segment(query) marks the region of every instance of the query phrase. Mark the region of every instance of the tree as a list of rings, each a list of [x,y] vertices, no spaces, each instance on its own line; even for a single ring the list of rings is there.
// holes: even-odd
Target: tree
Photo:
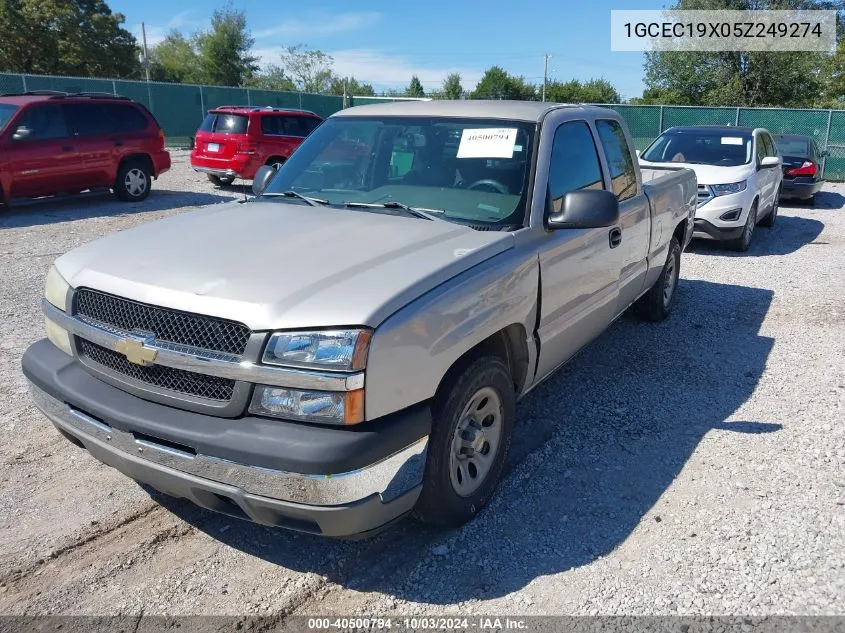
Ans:
[[[461,75],[458,73],[450,73],[443,82],[442,90],[445,99],[461,99],[463,95],[463,88],[461,84]]]
[[[227,6],[223,9],[217,9],[213,12],[210,31],[196,33],[194,37],[204,80],[212,84],[228,86],[242,86],[258,69],[257,63],[258,58],[250,54],[254,41],[248,30],[244,11]]]
[[[350,96],[375,96],[375,92],[372,85],[367,83],[361,83],[354,77],[343,78],[335,76],[333,77],[328,91],[330,95],[342,96],[344,93],[344,83],[346,87],[346,94]]]
[[[296,86],[291,78],[286,75],[283,69],[275,65],[267,65],[263,70],[249,78],[245,84],[249,87],[265,90],[290,91],[296,91]]]
[[[417,75],[413,75],[410,82],[405,94],[409,97],[424,97],[425,93],[422,84]]]
[[[150,63],[150,75],[152,80],[157,81],[183,83],[195,83],[202,80],[200,62],[191,42],[176,30],[172,30],[163,40],[149,51]]]
[[[504,99],[527,100],[536,100],[537,96],[536,87],[526,82],[523,77],[510,76],[501,66],[493,66],[487,70],[470,96],[474,99]]]
[[[693,105],[805,107],[817,105],[824,88],[824,69],[830,57],[822,53],[805,52],[735,51],[706,52],[674,51],[653,51],[646,54],[645,79],[648,91],[676,98],[671,102]],[[840,8],[841,3],[818,2],[810,0],[676,0],[673,9],[702,9],[712,11],[726,9],[756,10],[794,8]]]
[[[302,44],[288,46],[281,55],[282,67],[287,74],[292,77],[298,88],[304,92],[317,93],[324,93],[330,89],[333,77],[332,69],[333,61],[332,57],[320,50],[311,49]]]
[[[126,77],[136,75],[140,69],[139,51],[135,37],[121,26],[126,21],[122,13],[112,13],[105,0],[3,0],[0,5],[0,69],[10,72],[105,77]]]

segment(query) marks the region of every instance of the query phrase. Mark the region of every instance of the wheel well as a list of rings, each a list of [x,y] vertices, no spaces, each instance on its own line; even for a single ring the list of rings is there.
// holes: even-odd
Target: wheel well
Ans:
[[[447,386],[452,384],[459,374],[472,362],[479,357],[492,355],[501,358],[509,368],[513,382],[515,393],[520,393],[526,381],[527,377],[529,362],[525,328],[519,324],[512,324],[488,337],[466,352],[453,363],[440,382],[435,398],[440,397]]]
[[[145,154],[135,154],[126,156],[122,159],[118,168],[118,171],[124,167],[127,163],[134,162],[139,163],[146,167],[151,177],[155,176],[153,162],[149,155]]]
[[[673,233],[673,237],[675,237],[683,251],[684,239],[686,230],[687,222],[689,221],[681,221],[676,227]]]

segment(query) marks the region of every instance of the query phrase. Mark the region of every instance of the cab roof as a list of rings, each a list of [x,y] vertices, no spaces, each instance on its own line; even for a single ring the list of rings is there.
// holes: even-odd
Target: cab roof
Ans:
[[[356,106],[336,112],[332,117],[378,116],[425,116],[467,118],[481,118],[515,120],[534,122],[540,122],[548,112],[559,109],[581,110],[590,115],[618,116],[617,111],[596,106],[561,104],[545,102],[500,100],[431,100],[427,101],[404,101]]]

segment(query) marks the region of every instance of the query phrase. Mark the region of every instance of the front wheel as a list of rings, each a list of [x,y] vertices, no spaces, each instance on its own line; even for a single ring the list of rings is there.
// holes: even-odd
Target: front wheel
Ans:
[[[665,320],[669,315],[674,304],[679,280],[681,256],[681,247],[676,237],[672,237],[670,242],[666,261],[659,277],[649,291],[638,300],[635,306],[638,313],[646,320],[657,322]]]
[[[770,228],[774,226],[777,218],[779,207],[779,191],[777,196],[776,196],[770,211],[764,218],[760,219],[759,224],[765,227]]]
[[[149,168],[142,163],[130,161],[120,166],[114,188],[114,192],[117,198],[124,201],[133,202],[143,201],[149,194],[152,179]]]
[[[434,424],[429,440],[422,492],[414,511],[414,516],[423,522],[442,528],[455,528],[467,522],[486,506],[495,490],[502,473],[509,449],[515,416],[515,395],[512,378],[505,363],[497,357],[488,356],[473,360],[433,406]]]
[[[755,200],[752,205],[742,232],[741,236],[734,241],[731,245],[736,251],[742,252],[746,252],[750,247],[757,222],[758,202]]]

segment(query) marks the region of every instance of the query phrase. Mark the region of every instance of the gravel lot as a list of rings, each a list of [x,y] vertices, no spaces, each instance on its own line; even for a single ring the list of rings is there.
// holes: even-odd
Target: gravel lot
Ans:
[[[492,506],[468,526],[452,533],[430,532],[409,521],[367,542],[336,541],[257,526],[204,511],[185,502],[153,495],[62,439],[30,403],[19,367],[24,348],[43,334],[39,305],[46,270],[57,256],[86,241],[141,223],[241,196],[240,189],[216,189],[188,168],[186,153],[174,152],[174,168],[157,181],[147,202],[130,206],[103,195],[17,205],[0,216],[0,281],[3,293],[0,352],[0,614],[262,614],[281,620],[289,613],[308,614],[845,614],[845,218],[845,185],[828,185],[815,207],[784,207],[775,229],[760,228],[750,253],[738,254],[696,243],[683,259],[679,304],[670,321],[656,326],[625,316],[593,345],[519,405],[519,432],[510,469]]]

